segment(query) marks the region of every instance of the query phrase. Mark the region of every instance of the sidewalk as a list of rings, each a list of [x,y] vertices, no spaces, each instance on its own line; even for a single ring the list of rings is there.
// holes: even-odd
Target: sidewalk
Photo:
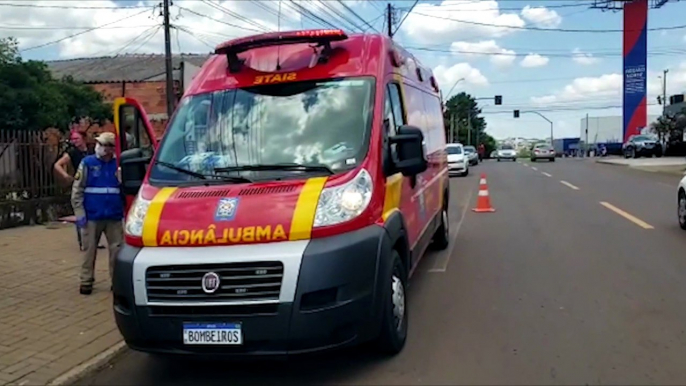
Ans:
[[[632,158],[626,159],[623,157],[616,157],[604,157],[595,159],[597,163],[607,164],[623,166],[649,172],[654,172],[678,175],[685,175],[684,171],[686,170],[686,158],[682,157],[641,158],[633,159]]]
[[[40,385],[47,384],[121,342],[122,338],[116,327],[112,312],[109,276],[107,270],[107,249],[99,250],[96,268],[96,282],[92,296],[81,296],[78,291],[79,253],[74,226],[70,224],[59,224],[51,227],[39,226],[0,230],[0,319],[0,385]]]

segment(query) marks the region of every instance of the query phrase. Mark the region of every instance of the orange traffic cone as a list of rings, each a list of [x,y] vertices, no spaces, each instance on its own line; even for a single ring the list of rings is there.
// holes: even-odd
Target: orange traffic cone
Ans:
[[[487,184],[486,177],[484,173],[482,173],[480,179],[480,184],[477,201],[477,207],[472,209],[475,212],[480,213],[495,212],[495,209],[491,206],[489,194]]]

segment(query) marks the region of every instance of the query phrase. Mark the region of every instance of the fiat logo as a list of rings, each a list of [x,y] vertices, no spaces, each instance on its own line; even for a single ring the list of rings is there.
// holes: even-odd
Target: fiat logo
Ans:
[[[204,275],[202,279],[202,290],[206,293],[210,294],[216,292],[220,287],[220,279],[219,275],[213,272],[209,272]]]

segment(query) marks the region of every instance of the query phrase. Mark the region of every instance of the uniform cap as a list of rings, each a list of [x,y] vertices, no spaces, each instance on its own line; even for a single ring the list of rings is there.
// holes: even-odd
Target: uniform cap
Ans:
[[[116,139],[114,134],[110,132],[102,132],[96,139],[97,142],[104,146],[113,146],[115,145],[115,141]]]

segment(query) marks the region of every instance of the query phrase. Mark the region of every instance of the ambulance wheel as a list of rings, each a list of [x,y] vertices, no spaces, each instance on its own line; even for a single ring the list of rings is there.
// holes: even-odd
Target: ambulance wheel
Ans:
[[[433,237],[431,245],[433,249],[438,250],[443,250],[448,247],[449,241],[449,228],[448,207],[443,208],[440,214],[440,224]]]
[[[408,320],[406,291],[407,275],[406,270],[397,251],[393,249],[391,258],[392,270],[384,302],[384,309],[382,315],[381,329],[380,334],[375,344],[377,350],[387,355],[395,355],[402,351],[406,342],[408,327]]]

